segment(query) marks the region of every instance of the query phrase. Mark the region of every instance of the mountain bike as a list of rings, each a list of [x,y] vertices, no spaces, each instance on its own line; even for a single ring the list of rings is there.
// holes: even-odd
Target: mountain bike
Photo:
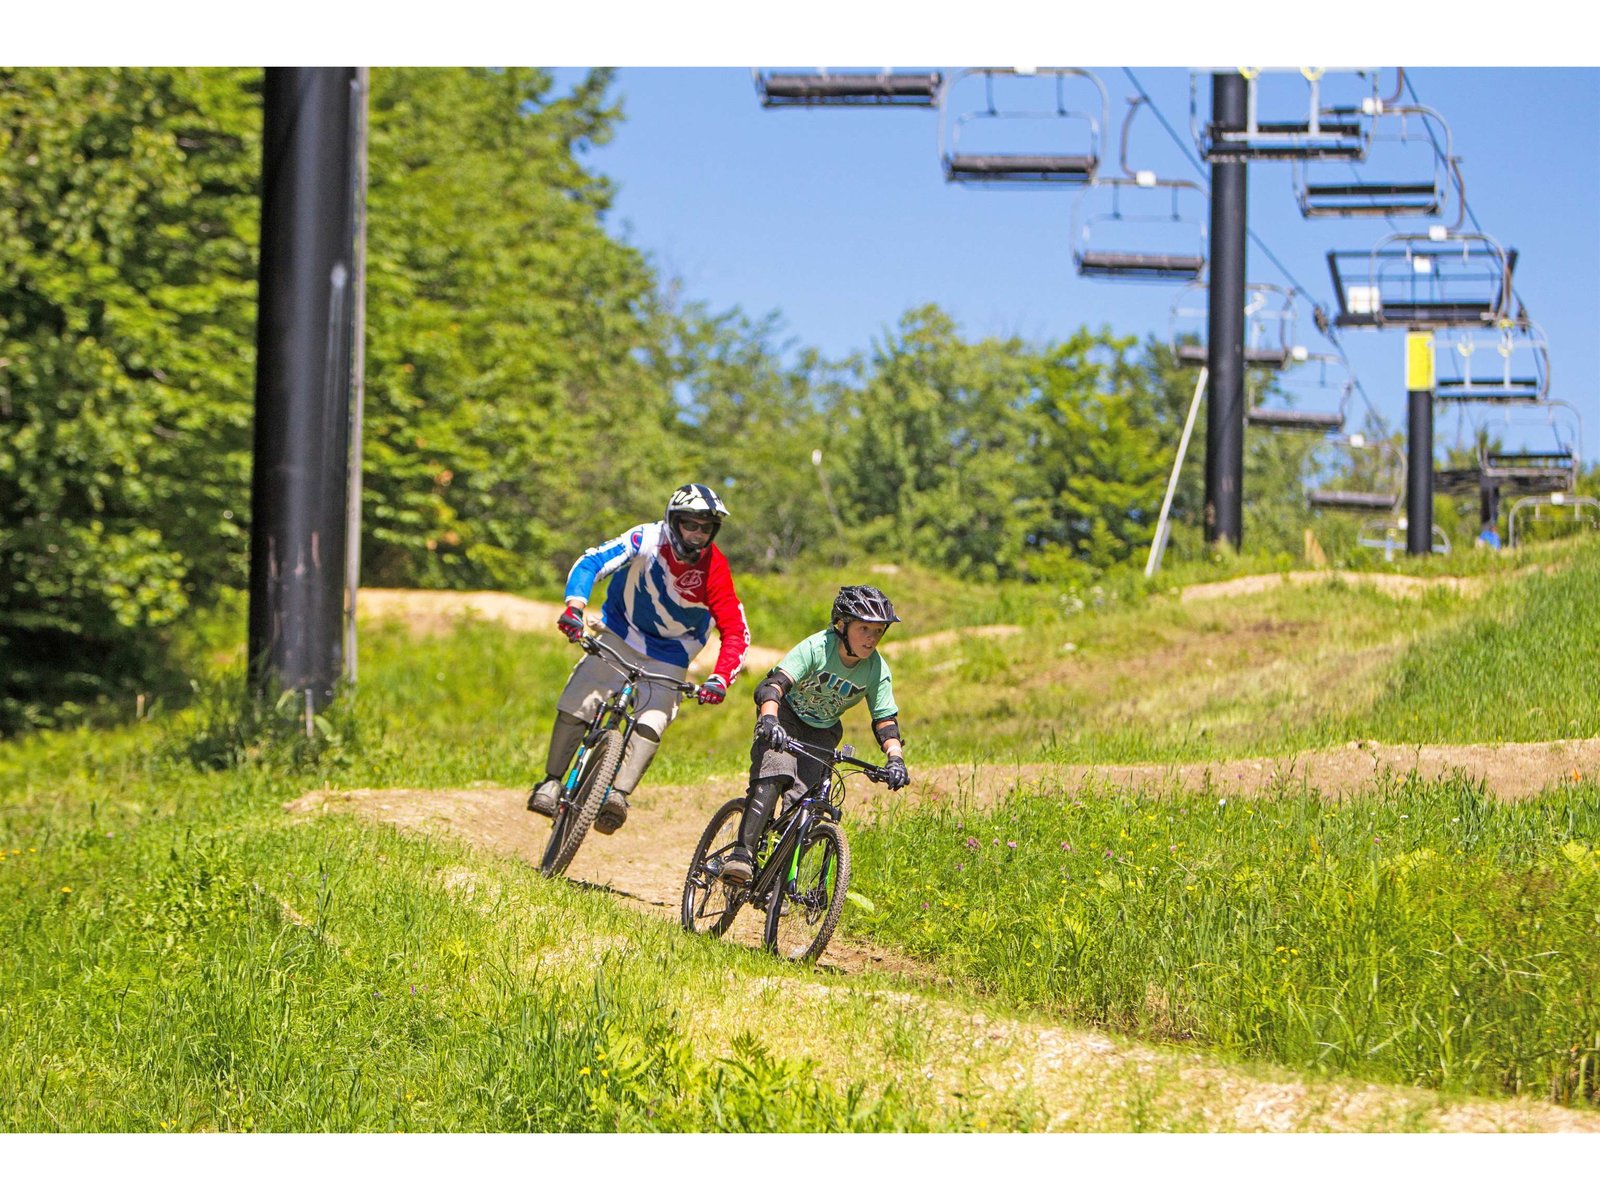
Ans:
[[[816,960],[826,948],[842,913],[851,874],[848,843],[839,825],[846,773],[838,768],[848,765],[875,783],[887,783],[886,769],[852,757],[854,746],[845,744],[824,758],[791,739],[787,749],[829,766],[830,770],[817,784],[770,821],[757,852],[752,877],[747,885],[721,879],[723,858],[737,845],[746,797],[735,797],[718,809],[699,840],[686,877],[681,904],[681,923],[688,932],[722,936],[745,904],[765,908],[763,946],[789,961]]]
[[[696,685],[680,679],[649,672],[629,662],[592,636],[584,635],[578,642],[587,653],[603,656],[623,677],[621,685],[604,700],[588,727],[563,781],[549,838],[539,866],[546,877],[562,874],[576,853],[604,803],[637,726],[636,703],[640,682],[664,685],[687,697],[696,694]]]

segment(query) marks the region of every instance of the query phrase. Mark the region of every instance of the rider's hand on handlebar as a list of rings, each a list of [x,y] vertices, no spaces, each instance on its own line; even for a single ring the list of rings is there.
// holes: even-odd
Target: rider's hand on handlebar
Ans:
[[[756,740],[775,750],[782,750],[788,748],[789,736],[782,728],[776,715],[768,714],[758,718],[755,733]]]
[[[556,622],[558,628],[567,638],[571,643],[577,643],[584,635],[583,611],[569,604]]]
[[[720,704],[725,700],[727,691],[727,682],[718,674],[713,673],[699,687],[695,693],[696,698],[700,704]]]
[[[884,770],[884,781],[891,790],[898,790],[907,786],[910,782],[910,776],[902,757],[898,755],[889,755]]]

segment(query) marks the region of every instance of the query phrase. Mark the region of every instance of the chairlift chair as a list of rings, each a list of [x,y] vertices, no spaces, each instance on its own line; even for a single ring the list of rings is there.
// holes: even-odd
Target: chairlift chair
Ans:
[[[1435,382],[1435,400],[1452,403],[1538,403],[1547,399],[1550,381],[1548,346],[1542,330],[1523,315],[1515,319],[1502,320],[1494,330],[1465,329],[1440,342],[1448,373],[1441,372]]]
[[[1109,119],[1109,98],[1103,83],[1091,72],[1078,68],[1055,67],[1047,68],[973,68],[956,73],[940,87],[940,153],[946,181],[973,184],[1084,184],[1097,176],[1101,159],[1101,144]],[[1023,106],[1012,99],[1024,92],[1040,93],[1046,84],[1053,84],[1053,104],[1049,108]],[[957,105],[976,104],[965,81],[982,79],[983,103],[952,115]],[[1099,108],[1083,107],[1097,95]],[[996,97],[1004,92],[1005,107]]]
[[[898,72],[885,68],[876,72],[819,70],[809,72],[778,71],[753,73],[756,90],[763,106],[771,108],[862,107],[910,107],[931,108],[937,105],[942,78],[938,72]]]
[[[1281,369],[1294,357],[1297,314],[1293,293],[1289,289],[1273,284],[1246,284],[1244,365]],[[1170,310],[1168,343],[1180,364],[1203,367],[1208,361],[1208,349],[1203,339],[1208,327],[1209,295],[1207,281],[1197,280],[1181,289]]]
[[[1135,169],[1129,165],[1128,146],[1130,125],[1145,97],[1131,99],[1121,136],[1121,177],[1093,178],[1075,201],[1072,225],[1072,254],[1079,273],[1086,277],[1142,281],[1193,280],[1202,276],[1206,263],[1207,228],[1200,214],[1205,191],[1190,180],[1163,180],[1153,171]]]
[[[1329,251],[1328,262],[1340,310],[1334,321],[1339,327],[1423,329],[1493,327],[1510,316],[1516,250],[1506,250],[1482,233],[1454,231],[1438,225],[1426,233],[1392,233],[1370,251]]]
[[[1239,68],[1247,80],[1246,117],[1243,129],[1219,131],[1212,122],[1200,128],[1198,110],[1198,72],[1191,72],[1191,130],[1200,153],[1209,161],[1299,160],[1312,159],[1362,160],[1366,155],[1373,109],[1379,101],[1379,74],[1376,69],[1328,72],[1325,68]],[[1281,114],[1274,119],[1262,119],[1263,106]]]
[[[1357,541],[1360,546],[1384,551],[1385,562],[1392,562],[1396,551],[1408,551],[1407,517],[1401,516],[1397,518],[1374,518],[1364,523],[1358,535]],[[1449,537],[1442,527],[1435,523],[1431,527],[1430,548],[1432,555],[1450,554],[1452,547]]]
[[[1287,394],[1293,402],[1285,405],[1268,406],[1255,396],[1246,404],[1245,421],[1251,426],[1279,432],[1305,432],[1327,434],[1343,428],[1350,397],[1354,393],[1355,381],[1346,361],[1337,354],[1311,354],[1302,347],[1295,347],[1288,363],[1273,381],[1274,387]],[[1247,391],[1253,383],[1247,375]]]
[[[1394,445],[1386,439],[1376,440],[1357,434],[1329,436],[1324,442],[1334,450],[1334,462],[1319,469],[1326,482],[1308,487],[1305,494],[1309,506],[1319,509],[1354,512],[1397,512],[1402,502],[1405,465]]]
[[[1519,532],[1519,517],[1524,521],[1521,528],[1524,532],[1530,522],[1552,519],[1558,515],[1564,519],[1575,521],[1582,527],[1592,530],[1600,530],[1600,500],[1587,496],[1574,495],[1565,489],[1545,495],[1531,495],[1520,498],[1512,505],[1508,518],[1508,547],[1515,550],[1521,543]]]
[[[1540,410],[1544,416],[1523,415],[1515,409],[1501,406],[1479,431],[1481,477],[1503,490],[1528,493],[1570,491],[1575,487],[1581,462],[1581,417],[1574,407],[1562,401],[1546,401],[1536,405],[1518,406]]]
[[[1390,105],[1379,99],[1371,103],[1371,124],[1366,155],[1359,166],[1349,162],[1341,168],[1322,160],[1294,160],[1293,169],[1294,185],[1299,206],[1304,217],[1430,217],[1443,211],[1448,181],[1455,172],[1450,130],[1435,111],[1419,105]]]

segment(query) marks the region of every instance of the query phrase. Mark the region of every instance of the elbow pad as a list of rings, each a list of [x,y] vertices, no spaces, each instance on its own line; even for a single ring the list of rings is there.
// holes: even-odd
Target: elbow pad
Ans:
[[[782,700],[793,683],[786,674],[774,667],[756,688],[754,694],[754,701],[758,707],[767,701],[777,702]]]
[[[903,746],[905,740],[898,726],[896,715],[874,725],[873,731],[881,750],[887,742],[891,738],[900,740]]]

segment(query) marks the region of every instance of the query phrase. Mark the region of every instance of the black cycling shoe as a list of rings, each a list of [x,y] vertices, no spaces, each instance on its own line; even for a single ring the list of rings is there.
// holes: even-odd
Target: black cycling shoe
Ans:
[[[561,782],[559,778],[554,776],[548,776],[535,787],[528,798],[526,808],[531,812],[547,817],[554,818],[558,806]]]
[[[627,801],[623,795],[614,791],[607,795],[594,821],[593,828],[599,833],[609,835],[613,833],[625,823],[629,808]]]
[[[749,853],[741,847],[735,847],[725,855],[722,861],[720,877],[722,881],[737,884],[747,883],[753,878],[753,861]]]

